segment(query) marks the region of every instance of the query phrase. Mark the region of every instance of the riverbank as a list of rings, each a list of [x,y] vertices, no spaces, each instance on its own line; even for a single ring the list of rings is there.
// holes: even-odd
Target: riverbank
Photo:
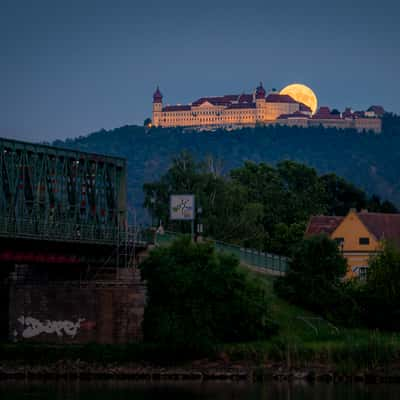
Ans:
[[[140,380],[156,381],[161,380],[184,381],[230,380],[235,381],[302,381],[383,383],[392,382],[400,383],[400,352],[396,342],[382,341],[380,335],[375,334],[370,341],[362,343],[362,341],[321,343],[314,342],[298,344],[281,340],[240,344],[233,344],[221,346],[218,351],[196,358],[194,353],[173,350],[150,344],[106,345],[93,344],[79,345],[12,344],[8,343],[0,344],[0,380],[17,379],[73,379],[92,380],[97,379]]]
[[[245,364],[228,364],[221,361],[217,362],[211,362],[207,360],[202,360],[181,366],[169,367],[164,367],[132,363],[121,365],[112,363],[104,365],[77,360],[75,361],[60,361],[43,365],[24,365],[18,362],[0,363],[0,380],[28,380],[41,379],[50,380],[69,379],[92,380],[100,379],[115,380],[160,381],[219,381],[223,380],[256,382],[265,381],[300,381],[338,383],[342,382],[375,383],[400,383],[400,362],[386,367],[382,367],[371,370],[360,370],[350,374],[343,373],[332,367],[321,365],[310,365],[306,368],[289,368],[281,363],[272,363],[263,365]]]
[[[31,342],[9,343],[0,343],[0,379],[53,378],[107,379],[184,380],[212,380],[220,379],[257,381],[258,380],[276,380],[280,381],[299,380],[334,382],[349,381],[372,382],[400,382],[400,333],[391,333],[365,329],[351,329],[338,327],[314,314],[286,302],[275,295],[272,288],[273,278],[261,276],[269,294],[272,314],[279,326],[279,332],[266,341],[241,343],[220,344],[206,350],[202,349],[174,348],[151,343],[66,345],[62,343],[51,345]]]

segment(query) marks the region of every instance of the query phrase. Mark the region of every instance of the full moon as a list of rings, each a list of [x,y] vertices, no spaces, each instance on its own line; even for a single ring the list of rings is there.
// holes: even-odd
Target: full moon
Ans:
[[[318,102],[315,94],[312,89],[305,85],[296,83],[287,86],[280,91],[280,94],[292,96],[291,97],[295,100],[304,104],[310,108],[313,115],[317,110]]]

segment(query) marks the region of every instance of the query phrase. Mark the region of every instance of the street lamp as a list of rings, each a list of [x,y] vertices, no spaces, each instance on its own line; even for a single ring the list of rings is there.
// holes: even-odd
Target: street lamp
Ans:
[[[155,203],[156,201],[155,197],[151,197],[150,199],[151,207],[151,227],[153,227],[154,223],[155,206]]]
[[[197,209],[198,223],[197,222],[196,237],[196,242],[198,237],[198,235],[203,233],[203,224],[201,222],[201,217],[202,211],[203,211],[201,206],[200,205]]]

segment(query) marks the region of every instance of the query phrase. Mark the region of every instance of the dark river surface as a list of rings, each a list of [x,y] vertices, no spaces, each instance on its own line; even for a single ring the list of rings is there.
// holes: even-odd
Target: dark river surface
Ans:
[[[0,381],[0,400],[36,400],[40,399],[73,400],[120,400],[124,399],[141,400],[157,400],[161,399],[174,400],[245,400],[303,400],[307,399],[316,400],[400,400],[400,384],[378,384],[374,385],[356,384],[334,384],[320,383],[312,384],[300,382],[292,383],[278,383],[274,382],[258,383],[234,382],[141,382],[119,381],[56,381],[32,381],[28,382],[20,381]]]

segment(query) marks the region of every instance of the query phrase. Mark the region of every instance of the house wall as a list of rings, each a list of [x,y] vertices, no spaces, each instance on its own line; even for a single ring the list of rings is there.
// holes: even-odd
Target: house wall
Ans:
[[[343,255],[347,260],[348,264],[348,271],[346,277],[349,278],[357,276],[357,272],[356,267],[368,267],[369,258],[376,253],[379,248],[379,243],[363,224],[354,212],[350,212],[345,218],[335,231],[330,235],[333,240],[341,238],[345,239],[341,247]],[[364,245],[360,244],[358,239],[362,238],[369,238],[369,245]]]

